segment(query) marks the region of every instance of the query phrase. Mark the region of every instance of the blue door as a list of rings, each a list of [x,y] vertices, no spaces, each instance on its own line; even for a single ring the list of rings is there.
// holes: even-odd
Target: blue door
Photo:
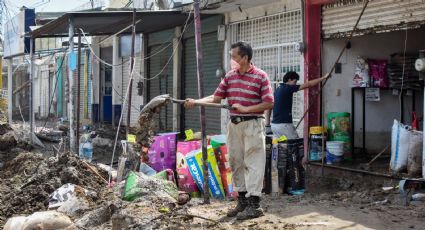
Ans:
[[[112,68],[109,66],[105,66],[104,77],[104,81],[102,92],[103,90],[103,122],[112,123]]]

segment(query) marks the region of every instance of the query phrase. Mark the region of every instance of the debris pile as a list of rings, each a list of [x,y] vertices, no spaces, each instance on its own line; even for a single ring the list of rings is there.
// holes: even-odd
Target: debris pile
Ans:
[[[31,214],[36,211],[47,210],[49,195],[64,184],[71,183],[81,186],[86,189],[98,192],[97,196],[92,198],[93,203],[99,202],[106,197],[108,193],[106,185],[104,181],[97,177],[78,159],[73,155],[67,154],[57,157],[44,158],[40,155],[28,152],[19,154],[15,159],[6,163],[0,171],[0,204],[0,226],[3,226],[7,218],[17,214]],[[106,177],[107,173],[99,169],[99,173]]]
[[[5,164],[0,171],[0,227],[1,229],[11,217],[21,216],[17,220],[32,219],[31,214],[41,212],[38,216],[44,216],[43,212],[48,210],[52,195],[65,188],[71,183],[76,195],[70,198],[57,208],[57,212],[65,215],[71,219],[76,229],[112,229],[112,226],[123,226],[137,228],[143,226],[171,226],[168,217],[188,215],[186,207],[177,205],[188,194],[179,194],[176,185],[166,180],[146,176],[140,173],[129,173],[134,175],[111,188],[106,184],[107,172],[99,167],[80,160],[74,155],[69,153],[49,158],[29,152],[24,152]],[[131,197],[130,201],[126,201],[126,195]],[[131,184],[129,178],[135,179]],[[188,220],[181,218],[183,222]]]

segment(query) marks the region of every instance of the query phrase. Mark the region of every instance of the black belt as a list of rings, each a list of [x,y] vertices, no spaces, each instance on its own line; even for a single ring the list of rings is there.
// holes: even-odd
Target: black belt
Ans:
[[[230,118],[232,123],[234,124],[238,124],[242,122],[251,120],[265,118],[261,116],[231,116]]]

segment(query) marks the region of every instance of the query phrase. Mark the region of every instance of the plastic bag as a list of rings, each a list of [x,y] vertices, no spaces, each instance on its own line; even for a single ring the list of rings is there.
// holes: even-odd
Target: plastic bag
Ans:
[[[410,136],[408,152],[408,159],[407,168],[409,176],[410,177],[416,177],[420,175],[421,175],[422,169],[422,159],[423,137],[423,133],[418,131],[412,131],[414,130],[410,131]]]
[[[408,156],[410,136],[409,127],[400,123],[395,119],[392,127],[391,144],[391,156],[390,167],[393,172],[397,173],[402,171],[406,169],[407,167]]]

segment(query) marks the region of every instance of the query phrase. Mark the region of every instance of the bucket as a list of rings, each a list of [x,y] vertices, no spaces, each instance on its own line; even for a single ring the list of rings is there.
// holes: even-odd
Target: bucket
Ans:
[[[342,137],[350,137],[350,113],[346,112],[333,112],[328,114],[328,133],[330,140],[335,140],[335,138]]]
[[[343,156],[344,154],[344,142],[340,141],[327,141],[326,143],[326,147],[327,151],[333,154],[334,155],[339,156]]]
[[[351,140],[350,136],[341,136],[333,139],[332,141],[340,141],[344,143],[344,159],[347,160],[352,160],[351,142]]]
[[[329,164],[330,164],[343,161],[344,151],[344,142],[340,141],[330,141],[326,142],[326,150],[327,148],[326,157],[326,163]]]
[[[325,148],[322,148],[322,141],[323,137],[326,141],[326,133],[324,133],[324,128],[321,126],[317,126],[313,127],[310,127],[309,144],[309,160],[312,161],[317,161],[321,160],[322,156],[325,152]]]

